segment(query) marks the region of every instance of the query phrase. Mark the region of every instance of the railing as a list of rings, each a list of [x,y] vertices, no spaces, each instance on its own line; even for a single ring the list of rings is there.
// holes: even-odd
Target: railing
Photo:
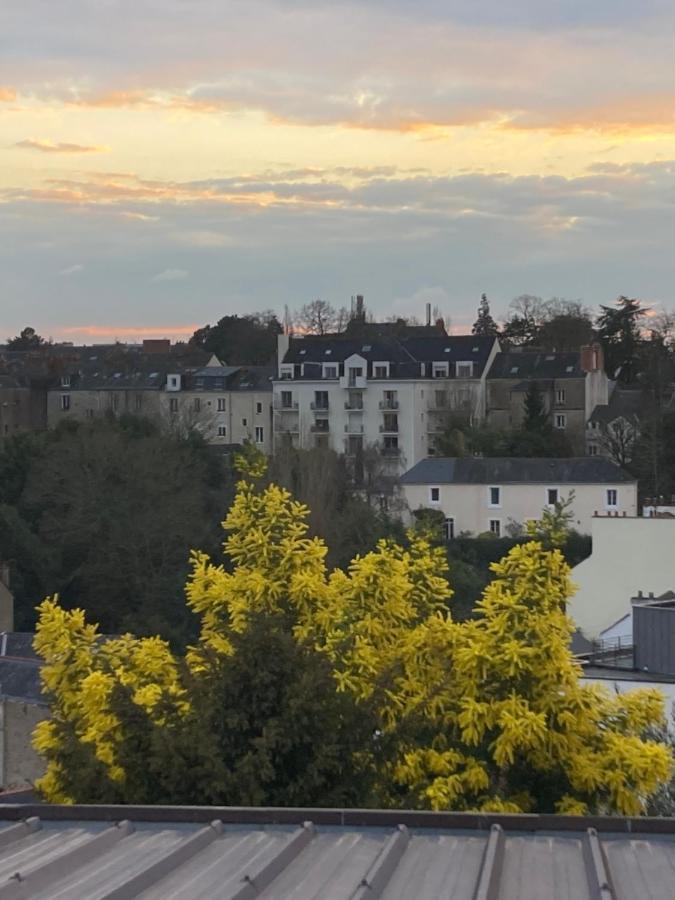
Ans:
[[[398,400],[383,400],[379,402],[379,410],[398,410],[399,406]]]
[[[634,648],[633,639],[628,637],[611,638],[592,641],[590,652],[588,656],[589,662],[600,665],[609,665],[621,668],[634,668]]]
[[[279,400],[275,400],[274,405],[274,409],[281,412],[288,411],[297,411],[299,407],[298,401],[293,401],[290,403],[283,403]]]
[[[363,434],[365,429],[363,424],[345,424],[344,429],[345,433],[352,434]]]
[[[381,447],[381,456],[391,458],[396,458],[400,456],[401,452],[401,448],[397,447]]]
[[[328,423],[320,425],[317,423],[310,425],[310,431],[316,433],[328,433],[330,429]]]
[[[363,402],[345,401],[344,405],[344,409],[350,411],[363,411]]]
[[[379,426],[380,433],[386,433],[397,434],[399,431],[398,423],[391,425],[383,424]]]
[[[329,411],[329,404],[327,400],[325,403],[319,403],[313,400],[310,404],[310,409],[314,411]]]

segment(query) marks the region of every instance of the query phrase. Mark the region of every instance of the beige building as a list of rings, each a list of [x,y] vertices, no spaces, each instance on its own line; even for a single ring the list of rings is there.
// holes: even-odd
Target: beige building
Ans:
[[[586,453],[586,425],[594,409],[599,405],[608,404],[609,382],[603,368],[603,354],[599,345],[592,345],[575,352],[548,353],[536,351],[511,351],[497,355],[487,376],[487,422],[497,428],[519,427],[525,415],[525,399],[532,384],[536,384],[552,426],[568,435],[575,451],[580,455]]]
[[[594,515],[607,512],[615,516],[634,516],[637,511],[637,484],[635,479],[606,459],[585,457],[556,459],[482,458],[439,458],[424,459],[400,478],[400,485],[410,516],[420,509],[435,509],[442,513],[448,539],[463,533],[475,534],[491,533],[498,537],[518,533],[526,521],[540,518],[543,510],[573,495],[571,510],[573,515],[572,526],[581,533],[590,533]]]
[[[675,549],[675,518],[667,517],[640,518],[630,514],[625,517],[605,514],[592,518],[593,553],[574,568],[572,578],[578,589],[569,605],[569,612],[585,638],[594,639],[621,619],[630,611],[631,599],[647,588],[657,596],[671,589],[674,581],[675,567],[673,556]]]

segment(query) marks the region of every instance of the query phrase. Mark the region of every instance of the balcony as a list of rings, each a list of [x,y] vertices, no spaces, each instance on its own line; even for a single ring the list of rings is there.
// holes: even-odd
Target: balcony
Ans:
[[[299,435],[300,431],[298,426],[281,426],[277,423],[275,423],[274,432],[278,435],[282,435],[286,434],[291,435]]]
[[[378,405],[380,410],[399,410],[399,404],[398,400],[381,400]]]
[[[451,404],[449,399],[447,396],[442,398],[441,397],[430,399],[427,407],[428,411],[446,412],[451,409]]]
[[[365,429],[363,424],[345,424],[344,429],[345,433],[357,435],[358,434],[363,434]]]
[[[329,433],[329,425],[326,421],[326,423],[315,423],[310,426],[310,431],[314,433],[320,433],[325,434]]]
[[[379,426],[380,433],[387,434],[398,434],[399,430],[398,423],[386,423]]]
[[[401,454],[401,447],[386,447],[382,446],[380,451],[382,456],[386,458],[399,458]]]
[[[318,403],[315,401],[310,402],[310,409],[313,411],[322,412],[320,411],[326,412],[329,410],[329,406],[328,402],[322,403]]]
[[[340,385],[342,388],[361,389],[365,389],[367,385],[366,377],[362,375],[354,375],[348,374],[340,377]]]
[[[297,401],[292,402],[288,403],[282,403],[280,399],[275,398],[273,407],[275,411],[284,412],[289,412],[298,411],[299,405]]]
[[[345,401],[344,405],[344,409],[348,411],[352,411],[361,412],[363,411],[363,402],[361,401],[357,402],[353,401]]]

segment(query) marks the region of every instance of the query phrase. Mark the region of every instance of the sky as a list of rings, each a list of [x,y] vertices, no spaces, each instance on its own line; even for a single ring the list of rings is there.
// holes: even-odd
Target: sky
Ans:
[[[675,284],[675,3],[665,0],[331,0],[19,0],[0,2],[0,340],[31,324],[44,336],[87,343],[158,335],[178,339],[226,314],[298,307],[318,296],[340,307],[360,292],[375,316],[423,315],[426,301],[438,307],[457,334],[469,328],[483,291],[499,318],[515,296],[526,293],[608,305],[621,293],[672,309]]]

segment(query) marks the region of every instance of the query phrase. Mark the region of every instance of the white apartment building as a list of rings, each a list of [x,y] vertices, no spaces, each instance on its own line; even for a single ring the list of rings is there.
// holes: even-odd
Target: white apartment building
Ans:
[[[441,431],[449,415],[455,414],[482,419],[485,414],[485,375],[499,347],[495,337],[448,336],[441,326],[395,328],[362,323],[361,335],[355,328],[343,335],[293,337],[279,336],[278,371],[274,386],[274,448],[286,443],[305,448],[323,444],[352,457],[368,452],[378,454],[394,476],[435,452],[434,436]]]
[[[478,534],[490,532],[497,537],[505,536],[529,520],[540,518],[543,510],[572,495],[572,527],[582,533],[590,533],[596,514],[606,512],[616,516],[635,516],[637,509],[637,481],[606,458],[588,457],[555,459],[539,458],[436,458],[421,461],[402,476],[399,483],[410,514],[421,509],[436,509],[443,514],[447,539],[463,533]]]

